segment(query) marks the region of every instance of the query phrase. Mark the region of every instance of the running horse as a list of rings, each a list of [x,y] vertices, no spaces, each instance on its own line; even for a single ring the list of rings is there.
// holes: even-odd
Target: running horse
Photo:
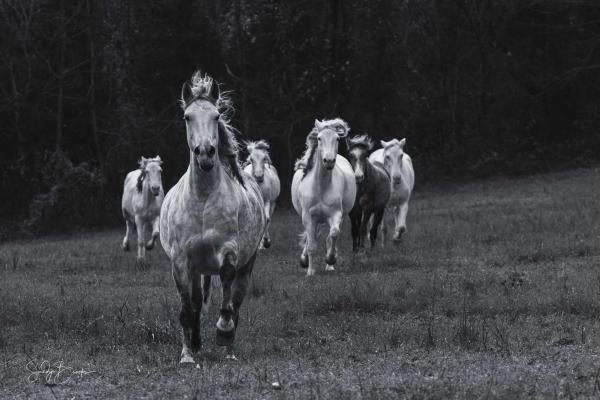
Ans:
[[[391,179],[391,193],[388,205],[394,215],[395,224],[393,240],[397,242],[401,240],[402,234],[406,232],[406,219],[408,210],[408,206],[414,185],[415,176],[411,157],[403,151],[406,143],[406,138],[401,140],[393,139],[389,141],[381,141],[382,149],[378,149],[369,156],[370,161],[384,165],[384,167],[389,174]],[[382,225],[382,245],[384,244],[387,231],[387,225],[385,220]]]
[[[300,260],[300,266],[307,269],[307,276],[315,275],[315,253],[317,246],[317,229],[319,224],[328,223],[329,231],[327,238],[326,271],[333,271],[337,256],[336,244],[343,216],[351,210],[354,204],[356,195],[356,185],[352,167],[346,158],[338,155],[338,145],[340,138],[344,138],[348,135],[349,127],[347,123],[341,119],[337,118],[332,120],[315,120],[314,127],[307,137],[306,144],[306,150],[302,158],[296,164],[296,171],[293,177],[291,191],[293,206],[302,219],[304,230],[301,243],[302,249]]]
[[[246,294],[257,251],[266,226],[263,200],[257,182],[242,171],[238,163],[238,145],[228,119],[234,109],[227,95],[221,91],[211,77],[197,72],[182,87],[181,101],[186,128],[189,151],[189,167],[179,181],[166,195],[160,214],[160,232],[162,245],[171,262],[174,280],[181,299],[180,319],[183,340],[180,364],[194,363],[193,354],[201,348],[200,325],[201,308],[208,305],[211,278],[214,274],[220,276],[222,287],[222,303],[216,329],[216,344],[227,347],[228,357],[233,357],[233,345],[235,333],[239,323],[239,311]]]
[[[382,164],[371,162],[368,158],[368,154],[373,148],[372,140],[366,135],[361,135],[349,139],[347,143],[350,162],[353,168],[357,186],[356,200],[353,208],[349,214],[352,226],[351,230],[353,241],[353,251],[357,251],[365,245],[369,223],[372,217],[371,227],[369,231],[369,236],[371,248],[375,246],[379,226],[383,218],[385,209],[390,197],[390,179]]]
[[[159,236],[159,215],[164,196],[161,174],[162,170],[161,166],[162,162],[160,156],[153,158],[141,157],[138,169],[128,173],[125,180],[122,198],[122,214],[126,223],[126,232],[122,244],[123,250],[129,251],[134,230],[137,230],[137,263],[143,265],[145,261],[145,251],[153,249],[156,240]],[[146,243],[145,239],[146,231],[151,229],[151,238]]]
[[[269,155],[269,144],[263,140],[255,142],[250,141],[245,143],[248,152],[248,156],[244,164],[244,171],[254,177],[260,188],[264,202],[265,212],[267,219],[267,227],[261,245],[264,248],[269,248],[271,244],[269,229],[270,223],[275,210],[276,201],[280,193],[280,182],[277,171],[273,164]]]

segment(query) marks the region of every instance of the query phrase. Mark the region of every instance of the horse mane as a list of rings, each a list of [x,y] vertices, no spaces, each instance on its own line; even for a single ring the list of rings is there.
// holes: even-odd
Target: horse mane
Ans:
[[[136,187],[138,192],[141,193],[143,188],[143,182],[145,178],[146,174],[146,168],[148,164],[153,163],[158,163],[160,166],[162,163],[161,157],[157,155],[156,157],[152,158],[147,158],[142,156],[138,162],[139,168],[141,172],[137,180]]]
[[[348,139],[348,144],[347,142],[348,150],[350,150],[355,147],[361,147],[367,150],[368,151],[372,150],[372,149],[374,145],[372,140],[367,134],[363,134],[363,135],[353,137]]]
[[[264,140],[262,139],[258,141],[245,141],[244,143],[248,152],[248,155],[246,159],[243,164],[243,167],[249,165],[250,161],[250,154],[255,150],[263,150],[265,153],[265,157],[268,163],[272,165],[272,161],[269,154],[270,145]]]
[[[317,148],[317,136],[320,131],[327,129],[331,129],[337,132],[343,131],[347,134],[350,129],[347,123],[342,118],[337,118],[333,119],[320,121],[316,120],[313,128],[306,137],[306,148],[301,158],[296,161],[295,166],[295,170],[302,169],[304,178],[314,165],[314,155]]]
[[[199,99],[203,99],[212,103],[217,109],[220,115],[218,122],[218,134],[219,138],[218,149],[218,154],[221,162],[227,171],[245,187],[238,158],[239,149],[239,145],[235,136],[236,130],[230,123],[235,110],[231,99],[229,95],[231,91],[221,91],[218,82],[215,82],[209,75],[196,71],[192,76],[189,82],[185,82],[184,87],[188,85],[191,92],[191,98],[185,99],[182,92],[180,103],[184,110],[195,101]]]

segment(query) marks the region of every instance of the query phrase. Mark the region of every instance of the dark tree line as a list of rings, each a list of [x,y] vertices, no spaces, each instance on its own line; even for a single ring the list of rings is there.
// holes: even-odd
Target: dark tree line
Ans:
[[[599,160],[600,40],[600,3],[591,1],[491,0],[292,0],[288,1],[266,0],[0,0],[0,113],[2,144],[0,151],[0,216],[6,226],[39,232],[71,226],[111,223],[119,219],[119,201],[123,178],[139,157],[160,154],[165,162],[164,184],[168,189],[187,167],[188,157],[178,100],[181,85],[197,67],[209,73],[233,91],[237,112],[233,123],[245,137],[269,139],[284,186],[291,178],[293,161],[302,151],[305,137],[315,118],[340,116],[349,122],[354,133],[366,132],[376,138],[407,137],[407,150],[414,158],[419,181],[447,178],[467,178],[496,174],[515,174],[587,164]]]

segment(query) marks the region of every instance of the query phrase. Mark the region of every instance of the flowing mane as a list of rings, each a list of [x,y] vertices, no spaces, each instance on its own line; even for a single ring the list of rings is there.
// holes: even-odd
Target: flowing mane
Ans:
[[[327,129],[332,129],[336,131],[342,130],[348,132],[350,129],[347,123],[339,117],[334,119],[321,121],[317,127],[317,121],[315,121],[314,127],[307,136],[306,141],[306,149],[301,158],[296,161],[295,166],[295,170],[302,169],[304,170],[304,177],[311,170],[314,164],[314,154],[317,147],[317,136],[320,131]]]
[[[372,140],[367,134],[363,134],[363,135],[353,137],[348,139],[348,144],[347,142],[348,150],[349,150],[355,147],[361,147],[367,150],[368,151],[372,149],[374,144]]]
[[[265,153],[265,158],[268,163],[272,165],[272,161],[268,152],[270,148],[270,146],[266,141],[262,139],[258,141],[245,141],[244,143],[248,152],[248,157],[247,155],[245,162],[244,160],[243,167],[244,167],[250,163],[250,154],[255,150],[263,150]]]
[[[221,91],[218,83],[211,77],[196,70],[190,81],[183,84],[189,86],[192,96],[186,100],[183,95],[183,90],[180,102],[183,111],[196,100],[203,99],[212,103],[217,109],[220,114],[218,125],[219,142],[218,145],[218,154],[221,162],[225,167],[228,172],[244,186],[244,181],[242,175],[238,159],[239,145],[235,136],[236,129],[230,125],[231,118],[235,111],[233,104],[229,96],[230,91]]]

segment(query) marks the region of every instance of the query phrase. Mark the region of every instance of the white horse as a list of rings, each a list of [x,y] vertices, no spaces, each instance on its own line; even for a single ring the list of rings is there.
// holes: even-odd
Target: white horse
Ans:
[[[180,363],[194,363],[192,352],[197,352],[201,346],[200,327],[200,317],[203,304],[208,305],[211,275],[219,275],[222,283],[222,302],[219,319],[216,326],[216,344],[227,347],[230,354],[238,324],[239,310],[245,296],[258,248],[266,226],[266,218],[261,194],[257,183],[239,168],[237,143],[228,120],[232,107],[227,97],[219,91],[217,84],[209,77],[196,72],[189,83],[184,83],[181,99],[186,127],[190,161],[187,171],[166,196],[161,210],[160,225],[161,243],[172,264],[173,276],[181,299],[180,322],[182,326],[183,342]]]
[[[139,163],[140,168],[134,171],[129,172],[125,179],[122,200],[122,213],[126,223],[126,232],[121,246],[125,251],[129,251],[131,238],[136,227],[138,248],[137,257],[138,262],[143,263],[146,249],[152,250],[159,235],[159,215],[164,196],[161,177],[162,170],[161,166],[162,162],[158,155],[154,158],[148,158],[142,157]],[[145,233],[149,226],[152,230],[151,238],[145,244]]]
[[[260,188],[264,202],[265,212],[267,219],[267,226],[261,246],[265,248],[269,248],[271,244],[269,229],[271,219],[274,213],[277,199],[280,193],[280,182],[276,168],[273,166],[268,152],[270,147],[266,141],[261,140],[257,142],[246,142],[246,147],[249,154],[245,162],[244,171],[254,177]]]
[[[307,276],[315,275],[314,256],[315,258],[317,228],[319,223],[328,223],[329,229],[327,240],[326,270],[330,271],[334,269],[337,254],[336,243],[338,237],[343,216],[351,210],[354,204],[356,195],[356,184],[352,167],[348,160],[337,154],[339,139],[347,136],[349,131],[348,124],[340,118],[322,121],[315,120],[314,128],[307,137],[307,148],[302,159],[297,162],[291,189],[292,202],[295,209],[300,216],[305,230],[302,236],[303,248],[300,260],[301,267],[307,268]]]
[[[391,208],[394,216],[395,224],[393,239],[395,241],[400,241],[403,233],[407,231],[406,224],[406,218],[408,210],[408,205],[414,185],[414,171],[412,161],[409,155],[404,152],[404,147],[407,139],[398,140],[394,139],[387,142],[382,140],[381,144],[383,148],[375,151],[369,157],[370,161],[382,164],[391,177],[391,193],[388,207]],[[384,245],[387,232],[387,225],[384,219],[382,226],[382,245]]]

